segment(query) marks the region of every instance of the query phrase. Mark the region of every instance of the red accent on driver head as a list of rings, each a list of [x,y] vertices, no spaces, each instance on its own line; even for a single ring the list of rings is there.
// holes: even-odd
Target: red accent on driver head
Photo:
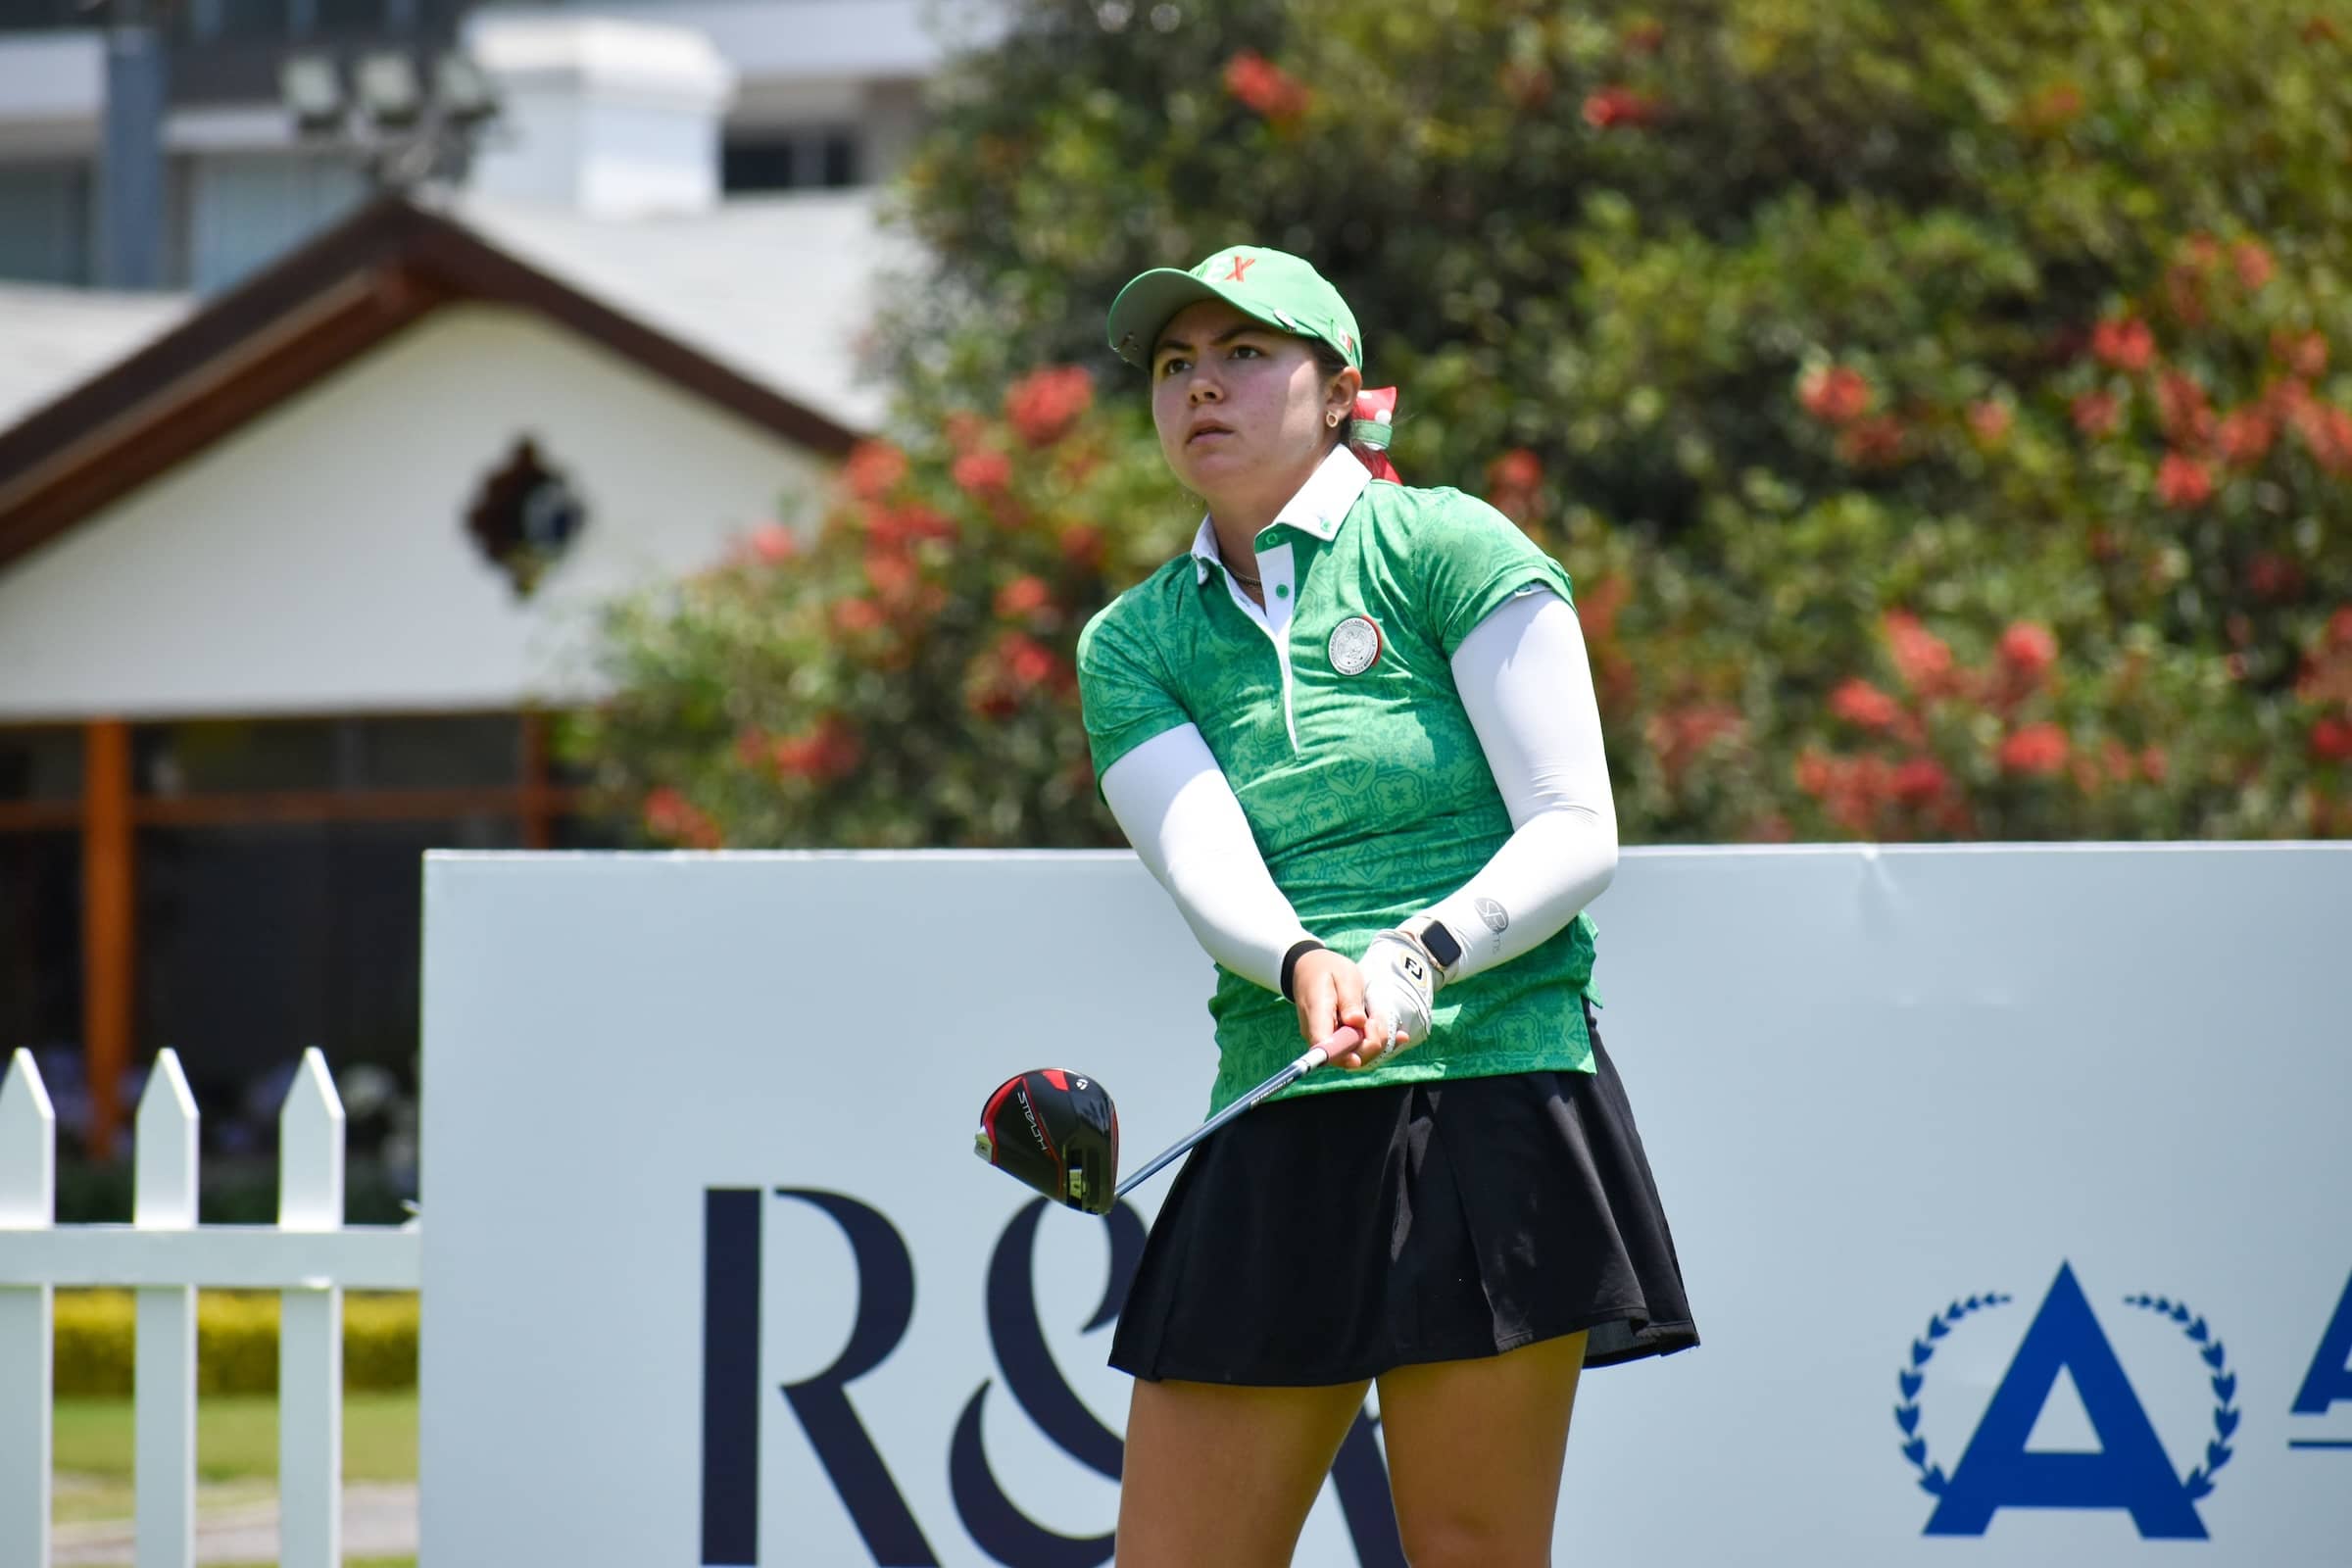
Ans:
[[[999,1112],[1004,1101],[1021,1082],[1018,1077],[1004,1082],[984,1106],[981,1118],[982,1130],[989,1135],[991,1142],[990,1164],[999,1164],[994,1152],[997,1147]]]
[[[1068,1092],[1070,1087],[1064,1072],[1059,1069],[1045,1069],[1042,1074],[1049,1083],[1058,1090]]]

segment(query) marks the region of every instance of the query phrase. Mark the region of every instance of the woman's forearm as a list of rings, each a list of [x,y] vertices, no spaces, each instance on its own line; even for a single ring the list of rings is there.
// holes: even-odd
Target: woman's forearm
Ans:
[[[1205,952],[1222,966],[1269,990],[1280,991],[1283,958],[1297,943],[1309,939],[1291,905],[1273,881],[1236,796],[1197,728],[1186,723],[1135,748],[1106,770],[1102,781],[1105,801],[1139,857],[1170,895]]]
[[[1495,611],[1464,639],[1451,662],[1455,682],[1513,824],[1513,833],[1479,872],[1429,910],[1462,945],[1462,957],[1448,977],[1455,980],[1517,957],[1555,935],[1608,886],[1617,864],[1616,823],[1591,669],[1576,613],[1567,603],[1545,588],[1523,596]]]

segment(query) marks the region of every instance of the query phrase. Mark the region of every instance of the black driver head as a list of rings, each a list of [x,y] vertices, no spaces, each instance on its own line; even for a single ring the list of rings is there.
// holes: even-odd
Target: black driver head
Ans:
[[[1090,1213],[1106,1214],[1114,1203],[1118,1150],[1116,1107],[1100,1081],[1061,1069],[1036,1069],[1011,1077],[991,1096],[984,1107],[974,1149],[979,1156],[1054,1200]]]

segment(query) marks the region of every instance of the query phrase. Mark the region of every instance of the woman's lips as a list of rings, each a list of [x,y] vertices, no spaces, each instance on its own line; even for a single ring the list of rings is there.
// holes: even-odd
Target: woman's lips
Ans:
[[[1210,436],[1229,435],[1234,433],[1230,428],[1219,424],[1210,423],[1199,426],[1188,435],[1187,442],[1188,446]]]

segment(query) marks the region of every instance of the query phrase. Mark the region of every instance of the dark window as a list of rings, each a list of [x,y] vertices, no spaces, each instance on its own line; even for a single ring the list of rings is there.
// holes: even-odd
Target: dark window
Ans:
[[[77,832],[0,832],[0,1074],[12,1050],[79,1049],[81,1006],[81,845]]]
[[[722,187],[729,191],[755,191],[792,188],[795,184],[795,149],[790,141],[727,141],[722,150]]]
[[[614,850],[642,848],[641,842],[633,839],[624,824],[604,818],[581,815],[558,817],[553,824],[551,848],[561,850]]]
[[[519,823],[511,815],[486,813],[446,821],[253,824],[141,830],[138,839],[137,945],[139,971],[135,1053],[142,1056],[167,1044],[177,1048],[191,1080],[234,1098],[249,1080],[318,1044],[336,1066],[363,1060],[405,1071],[417,1053],[422,855],[430,848],[500,849],[519,847]]]
[[[92,24],[89,14],[78,7],[74,0],[0,0],[0,32],[31,31],[67,27],[86,27]]]
[[[411,789],[505,788],[520,784],[523,764],[520,721],[514,713],[403,717],[209,720],[136,726],[133,736],[134,786],[142,796],[165,798],[237,793],[352,792]]]
[[[858,181],[858,148],[856,138],[846,133],[832,133],[822,140],[822,182],[826,187],[839,188],[852,185]]]
[[[206,35],[226,39],[282,39],[292,35],[292,9],[288,0],[213,0],[208,12],[219,20]]]
[[[722,186],[731,193],[848,186],[858,182],[859,149],[856,132],[845,129],[823,128],[751,134],[725,142],[722,153]]]
[[[177,40],[198,45],[297,43],[356,45],[406,42],[419,37],[453,41],[459,20],[477,0],[181,0],[166,9],[166,24]],[[265,68],[273,83],[276,64],[274,52],[248,65]],[[24,0],[0,0],[1,7]]]
[[[451,789],[502,787],[520,783],[523,769],[521,721],[514,714],[380,718],[344,721],[358,731],[360,789]]]
[[[139,795],[169,798],[210,794],[329,790],[336,786],[335,724],[331,721],[273,721],[211,720],[135,727],[132,740],[134,788]]]
[[[0,802],[71,802],[79,800],[82,785],[83,736],[79,727],[0,728]]]
[[[315,32],[330,36],[353,35],[379,35],[390,32],[387,0],[307,0],[313,16]]]
[[[92,278],[92,168],[86,161],[68,164],[0,165],[0,278],[69,285],[87,285]]]

